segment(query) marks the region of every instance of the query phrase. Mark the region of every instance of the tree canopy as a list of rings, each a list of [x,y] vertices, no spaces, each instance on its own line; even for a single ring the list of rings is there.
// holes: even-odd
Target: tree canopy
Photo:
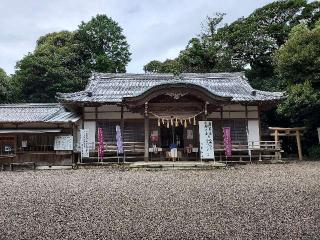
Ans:
[[[5,71],[1,68],[0,69],[0,103],[4,103],[8,101],[8,77]]]
[[[27,55],[20,61],[16,64],[16,72],[14,76],[14,81],[20,85],[21,93],[23,100],[27,102],[54,102],[55,98],[56,92],[64,92],[79,91],[85,86],[86,80],[89,76],[90,71],[88,67],[88,55],[82,43],[74,37],[76,33],[65,31],[48,34],[39,38],[34,52]]]
[[[310,29],[304,24],[299,25],[292,29],[288,41],[274,54],[274,63],[276,71],[280,79],[282,79],[285,84],[288,91],[288,97],[284,103],[280,105],[278,111],[281,113],[290,117],[302,119],[315,114],[320,111],[320,30],[320,22],[317,22],[314,29]]]
[[[294,125],[303,125],[307,127],[306,134],[308,137],[304,139],[308,145],[313,145],[317,138],[315,128],[319,127],[320,111],[320,27],[320,22],[313,24],[314,28],[310,28],[305,24],[301,24],[293,28],[286,43],[274,54],[274,63],[276,72],[286,88],[287,92],[287,99],[279,105],[277,110],[279,114],[289,118]]]
[[[122,32],[122,28],[113,20],[105,15],[98,15],[92,18],[89,22],[86,23],[82,22],[77,33],[80,40],[84,44],[90,55],[90,68],[95,71],[102,72],[125,72],[126,66],[129,62],[131,53],[129,51],[129,46],[125,37]]]
[[[282,87],[281,82],[277,82],[273,64],[273,54],[287,41],[290,32],[292,28],[301,22],[304,22],[310,26],[313,26],[320,16],[320,1],[310,2],[304,0],[282,0],[275,1],[256,10],[247,17],[243,17],[230,24],[225,25],[221,27],[224,14],[218,14],[213,17],[208,17],[204,25],[204,31],[197,37],[190,40],[186,47],[173,61],[179,63],[179,70],[185,72],[202,72],[245,71],[248,78],[253,87],[264,90],[277,90]],[[158,67],[151,71],[163,72],[163,70],[158,63]],[[148,71],[150,66],[147,64],[145,70]]]
[[[88,78],[93,71],[106,72],[123,72],[130,59],[129,47],[123,34],[121,29],[116,22],[104,15],[98,15],[86,23],[82,22],[78,30],[73,32],[65,31],[50,33],[38,39],[35,50],[16,63],[16,71],[13,77],[13,82],[17,85],[19,90],[17,95],[21,96],[20,101],[31,102],[54,102],[56,93],[59,92],[73,92],[81,90],[85,87]]]
[[[289,40],[277,51],[274,57],[274,63],[276,72],[281,79],[286,82],[286,86],[291,85],[297,83],[302,83],[308,81],[310,81],[315,88],[320,89],[320,22],[316,22],[314,29],[309,29],[307,25],[301,24],[293,28],[289,36]]]

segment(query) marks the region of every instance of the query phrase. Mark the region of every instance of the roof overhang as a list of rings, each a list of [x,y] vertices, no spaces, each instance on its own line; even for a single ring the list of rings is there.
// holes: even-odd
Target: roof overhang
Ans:
[[[58,133],[62,132],[62,129],[0,129],[0,134],[9,134],[16,133],[33,134],[50,133]]]
[[[228,97],[216,95],[209,91],[203,87],[198,85],[188,83],[184,83],[178,82],[180,83],[171,83],[158,85],[151,88],[147,90],[136,96],[130,97],[124,97],[123,102],[128,105],[142,105],[154,98],[161,95],[169,95],[174,97],[172,98],[178,98],[181,96],[189,94],[189,95],[193,95],[201,99],[206,102],[214,104],[224,102],[231,102],[232,97]]]

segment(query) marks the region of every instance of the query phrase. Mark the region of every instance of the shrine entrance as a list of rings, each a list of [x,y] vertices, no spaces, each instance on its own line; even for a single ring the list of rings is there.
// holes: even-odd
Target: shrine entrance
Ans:
[[[156,86],[138,96],[134,97],[125,98],[124,101],[126,108],[133,112],[138,112],[144,115],[145,133],[145,160],[148,160],[150,155],[162,154],[166,159],[195,159],[199,160],[199,142],[198,121],[207,120],[207,116],[215,110],[220,109],[222,105],[230,102],[231,98],[218,96],[211,93],[202,87],[191,84],[172,83]],[[170,153],[174,147],[177,153],[175,157],[171,157]]]
[[[175,145],[179,148],[184,148],[184,131],[183,126],[179,125],[181,126],[172,126],[169,128],[168,128],[165,126],[161,126],[160,129],[160,134],[161,138],[160,140],[162,149],[163,148],[169,148],[171,144],[177,144]]]

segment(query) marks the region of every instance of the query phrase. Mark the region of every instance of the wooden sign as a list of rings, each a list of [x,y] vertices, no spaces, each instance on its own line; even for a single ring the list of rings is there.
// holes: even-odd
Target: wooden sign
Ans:
[[[55,136],[54,146],[54,150],[57,151],[72,151],[73,149],[73,136],[67,135],[69,136]]]
[[[214,159],[214,147],[213,134],[213,130],[212,121],[199,121],[199,130],[200,150],[200,155],[201,159]]]
[[[88,140],[89,134],[88,129],[80,129],[80,144],[81,154],[81,158],[85,157],[89,157],[89,149]]]

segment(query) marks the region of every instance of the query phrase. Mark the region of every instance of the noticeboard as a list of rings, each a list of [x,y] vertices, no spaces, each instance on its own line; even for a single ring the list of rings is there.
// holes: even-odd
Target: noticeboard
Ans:
[[[73,149],[73,136],[69,135],[64,135],[66,136],[55,136],[54,146],[54,150],[57,151],[72,151]]]

